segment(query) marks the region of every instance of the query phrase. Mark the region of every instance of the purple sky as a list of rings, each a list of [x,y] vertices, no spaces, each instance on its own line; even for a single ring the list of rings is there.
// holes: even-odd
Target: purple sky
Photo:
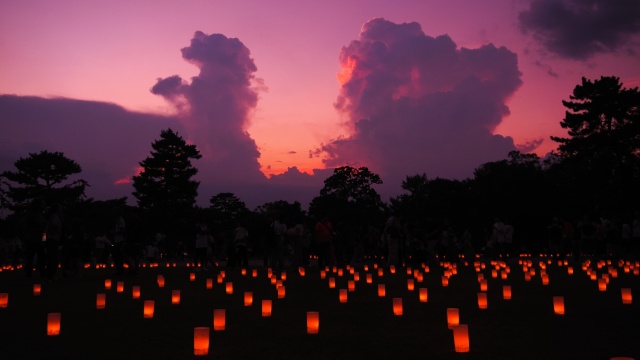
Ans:
[[[322,2],[274,1],[105,2],[60,0],[57,1],[0,2],[0,170],[12,169],[14,160],[40,150],[61,151],[81,164],[84,178],[91,184],[87,195],[98,200],[131,195],[130,179],[162,129],[170,127],[198,146],[204,157],[194,163],[200,170],[200,205],[219,192],[234,192],[252,208],[265,202],[281,199],[299,201],[306,207],[335,165],[367,166],[386,182],[379,189],[385,200],[400,193],[400,182],[408,175],[426,173],[428,177],[466,178],[479,164],[505,158],[510,150],[532,151],[542,156],[556,147],[549,135],[564,135],[559,123],[565,114],[562,104],[582,77],[619,76],[627,88],[640,85],[640,3],[634,0],[560,1],[402,1],[326,1]]]

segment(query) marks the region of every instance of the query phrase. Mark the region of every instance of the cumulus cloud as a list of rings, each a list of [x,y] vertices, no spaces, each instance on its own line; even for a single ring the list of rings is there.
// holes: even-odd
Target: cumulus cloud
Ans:
[[[636,0],[533,0],[530,5],[529,9],[519,14],[520,25],[525,32],[530,32],[548,51],[567,58],[579,60],[585,60],[599,53],[612,52],[621,49],[630,44],[631,40],[640,33],[640,2]]]
[[[198,147],[203,156],[200,162],[217,170],[203,173],[207,180],[234,182],[238,181],[249,182],[266,180],[260,169],[258,161],[260,153],[255,142],[246,131],[249,125],[250,115],[257,105],[259,92],[263,88],[262,81],[253,74],[258,70],[248,48],[239,40],[219,34],[207,34],[197,31],[194,35],[189,46],[181,49],[182,57],[200,70],[198,75],[189,82],[176,75],[160,79],[151,89],[152,93],[162,96],[179,110],[179,117],[187,132],[187,138]]]
[[[540,138],[532,140],[524,142],[526,143],[516,145],[517,149],[522,153],[529,153],[531,152],[540,146],[544,141],[544,139]]]
[[[425,172],[431,177],[464,178],[472,175],[474,169],[482,163],[502,159],[515,147],[512,138],[492,134],[495,128],[509,112],[505,102],[521,84],[516,54],[503,47],[498,48],[491,44],[475,49],[458,48],[448,35],[432,37],[425,34],[418,23],[395,24],[379,17],[366,23],[362,28],[359,39],[342,48],[339,58],[341,70],[337,77],[341,85],[335,107],[348,118],[346,125],[351,132],[350,136],[331,140],[314,151],[313,156],[321,156],[328,167],[343,165],[366,166],[381,175],[385,183],[397,188],[401,180],[407,176]]]

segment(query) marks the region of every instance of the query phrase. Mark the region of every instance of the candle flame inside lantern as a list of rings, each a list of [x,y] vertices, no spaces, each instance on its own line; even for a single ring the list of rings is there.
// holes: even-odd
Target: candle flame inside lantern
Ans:
[[[201,356],[208,355],[209,345],[210,331],[210,327],[194,327],[194,355]]]

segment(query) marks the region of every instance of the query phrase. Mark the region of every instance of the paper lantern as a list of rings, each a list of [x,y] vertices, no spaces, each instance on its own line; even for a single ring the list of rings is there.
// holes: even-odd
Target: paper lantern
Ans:
[[[208,278],[207,280],[206,278],[206,289],[212,289],[213,287],[213,280],[212,278]]]
[[[479,309],[487,309],[488,306],[487,293],[483,292],[481,292],[477,294],[478,305]]]
[[[137,299],[140,298],[140,286],[133,286],[132,289],[132,297],[133,299]]]
[[[285,286],[281,286],[277,288],[277,293],[278,299],[282,299],[285,298],[286,290]]]
[[[258,271],[257,269],[253,269],[252,272],[252,277],[257,277],[258,275]]]
[[[378,284],[378,296],[381,297],[385,297],[386,293],[386,291],[385,284]]]
[[[457,308],[447,308],[447,320],[448,328],[452,330],[453,326],[459,325],[459,309]]]
[[[6,308],[8,307],[8,303],[9,295],[8,293],[0,293],[0,308]]]
[[[336,286],[336,281],[334,277],[330,277],[329,280],[329,288],[335,288]]]
[[[631,288],[623,288],[621,289],[622,303],[625,304],[632,304],[632,295]]]
[[[227,282],[225,286],[226,292],[228,294],[233,294],[233,283],[231,282]]]
[[[564,297],[562,296],[554,296],[553,298],[554,312],[555,314],[562,315],[565,313],[564,301]]]
[[[420,288],[419,291],[419,298],[420,302],[427,302],[428,300],[428,292],[427,288]]]
[[[33,295],[35,296],[39,296],[41,293],[41,284],[33,284]]]
[[[401,316],[403,315],[403,311],[402,298],[393,298],[393,312],[395,316]]]
[[[172,290],[172,292],[171,303],[175,305],[180,303],[181,290]]]
[[[224,279],[224,277],[220,274],[218,274],[217,279],[217,283],[221,283],[219,284],[223,283]]]
[[[210,327],[194,327],[194,355],[199,356],[208,355],[209,345],[210,331]]]
[[[154,308],[155,304],[154,300],[145,300],[144,303],[143,314],[144,318],[153,318],[154,314]]]
[[[106,279],[105,278],[104,283],[105,290],[110,290],[112,287],[112,280],[110,279]]]
[[[270,317],[272,312],[272,300],[268,300],[264,299],[266,300],[262,300],[262,316],[265,317]]]
[[[242,268],[241,271],[241,275],[244,276],[247,274],[247,270],[246,268]]]
[[[253,300],[253,295],[251,291],[247,291],[245,292],[244,293],[244,306],[252,306]]]
[[[320,277],[321,279],[325,279],[326,277],[326,272],[325,270],[321,270],[320,273]]]
[[[342,303],[346,303],[347,301],[347,289],[339,289],[339,301]]]
[[[449,283],[449,278],[446,276],[442,276],[441,281],[443,287],[447,287]]]
[[[381,277],[384,275],[384,269],[382,268],[378,268],[378,276]]]
[[[360,281],[360,276],[359,272],[356,272],[352,275],[354,276],[353,280],[357,282],[358,281]]]
[[[338,276],[341,277],[344,275],[344,270],[341,268],[339,268],[337,274],[338,272]]]
[[[353,280],[349,280],[347,283],[347,287],[349,292],[354,292],[355,290],[355,281]]]
[[[306,273],[306,271],[304,267],[299,267],[298,270],[300,276],[304,277]]]
[[[163,288],[165,284],[165,280],[163,275],[158,275],[157,277],[157,281],[158,287]]]
[[[598,279],[598,287],[599,291],[606,291],[607,287],[607,283],[605,278],[602,278]]]
[[[415,286],[414,279],[407,279],[407,288],[409,291],[413,291],[415,288]]]
[[[61,327],[61,313],[48,313],[47,322],[47,335],[52,336],[59,335]]]
[[[487,291],[488,287],[488,283],[486,279],[484,279],[480,281],[480,291],[485,292]]]
[[[122,293],[124,290],[124,282],[120,281],[116,283],[118,284],[117,285],[116,289],[118,293]]]
[[[104,309],[106,304],[106,294],[104,293],[99,293],[97,294],[96,303],[96,308],[99,309]]]
[[[195,281],[196,277],[195,273],[191,272],[189,275],[190,282],[191,281]]]
[[[503,288],[503,299],[506,300],[510,300],[512,296],[512,292],[511,287],[510,285],[504,285]]]
[[[287,275],[286,271],[282,271],[280,277],[281,280],[286,281],[287,277]]]
[[[214,309],[213,314],[214,317],[213,322],[214,331],[221,331],[225,330],[226,322],[226,310],[224,309]]]
[[[470,346],[469,344],[468,325],[464,324],[456,325],[453,328],[454,344],[455,352],[461,353],[465,352],[469,352]]]
[[[319,330],[319,312],[313,311],[308,311],[307,314],[307,333],[310,334],[317,334]]]
[[[371,284],[372,282],[372,274],[366,274],[366,283]]]

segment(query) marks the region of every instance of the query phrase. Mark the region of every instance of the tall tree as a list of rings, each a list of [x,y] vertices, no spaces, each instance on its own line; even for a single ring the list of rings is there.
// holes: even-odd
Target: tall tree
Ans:
[[[35,198],[40,198],[50,204],[55,202],[63,204],[67,204],[79,201],[84,196],[85,188],[89,185],[86,181],[79,178],[70,182],[69,178],[82,172],[81,166],[76,162],[68,158],[61,152],[50,152],[45,150],[38,153],[30,153],[28,157],[19,159],[14,164],[17,171],[4,171],[0,176],[0,194],[3,206],[15,211],[23,209],[29,201]]]
[[[139,175],[133,177],[134,195],[137,199],[140,208],[174,212],[193,208],[198,192],[199,182],[191,179],[199,172],[191,163],[191,159],[200,159],[201,155],[195,145],[188,145],[183,138],[170,129],[160,131],[160,139],[152,143],[151,155],[139,163],[143,170]]]

